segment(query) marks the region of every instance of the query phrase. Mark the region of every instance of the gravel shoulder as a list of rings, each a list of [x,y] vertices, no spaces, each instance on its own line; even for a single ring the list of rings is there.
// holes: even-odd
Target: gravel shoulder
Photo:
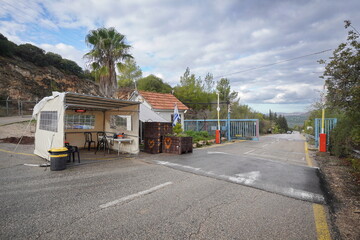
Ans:
[[[322,177],[325,182],[325,187],[324,192],[326,192],[328,199],[328,203],[330,207],[330,211],[332,226],[336,231],[336,239],[360,239],[360,230],[359,226],[360,220],[360,174],[355,172],[348,163],[346,159],[341,159],[328,155],[330,154],[317,153],[315,159],[321,170]]]

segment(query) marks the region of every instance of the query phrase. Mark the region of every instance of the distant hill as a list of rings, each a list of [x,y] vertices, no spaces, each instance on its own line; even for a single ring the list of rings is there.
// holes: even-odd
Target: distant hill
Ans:
[[[308,119],[309,115],[309,113],[279,113],[284,116],[285,116],[286,119],[289,127],[292,128],[296,125],[298,126],[302,126],[304,125],[304,121]]]

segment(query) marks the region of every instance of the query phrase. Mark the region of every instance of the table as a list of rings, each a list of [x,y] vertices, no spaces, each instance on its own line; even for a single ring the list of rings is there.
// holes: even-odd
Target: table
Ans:
[[[120,149],[120,145],[125,142],[132,143],[133,139],[127,138],[114,138],[112,139],[113,141],[118,143],[118,157],[119,155]]]

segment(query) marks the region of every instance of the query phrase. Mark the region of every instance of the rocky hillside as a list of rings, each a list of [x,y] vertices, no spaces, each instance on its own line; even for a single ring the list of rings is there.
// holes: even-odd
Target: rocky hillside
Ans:
[[[96,95],[100,95],[99,89],[97,84],[88,80],[79,78],[78,76],[65,73],[53,66],[42,67],[35,65],[31,62],[25,61],[20,58],[9,58],[0,56],[0,98],[5,100],[8,96],[12,99],[31,100],[40,99],[45,96],[51,95],[51,91],[65,91]]]

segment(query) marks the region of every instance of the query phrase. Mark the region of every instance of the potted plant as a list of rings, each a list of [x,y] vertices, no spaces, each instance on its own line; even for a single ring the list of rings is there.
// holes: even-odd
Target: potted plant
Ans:
[[[170,153],[181,154],[186,153],[193,152],[193,145],[192,137],[190,137],[183,133],[182,127],[180,123],[177,123],[173,128],[173,134],[169,134],[164,137],[162,147],[162,152],[165,153]]]

